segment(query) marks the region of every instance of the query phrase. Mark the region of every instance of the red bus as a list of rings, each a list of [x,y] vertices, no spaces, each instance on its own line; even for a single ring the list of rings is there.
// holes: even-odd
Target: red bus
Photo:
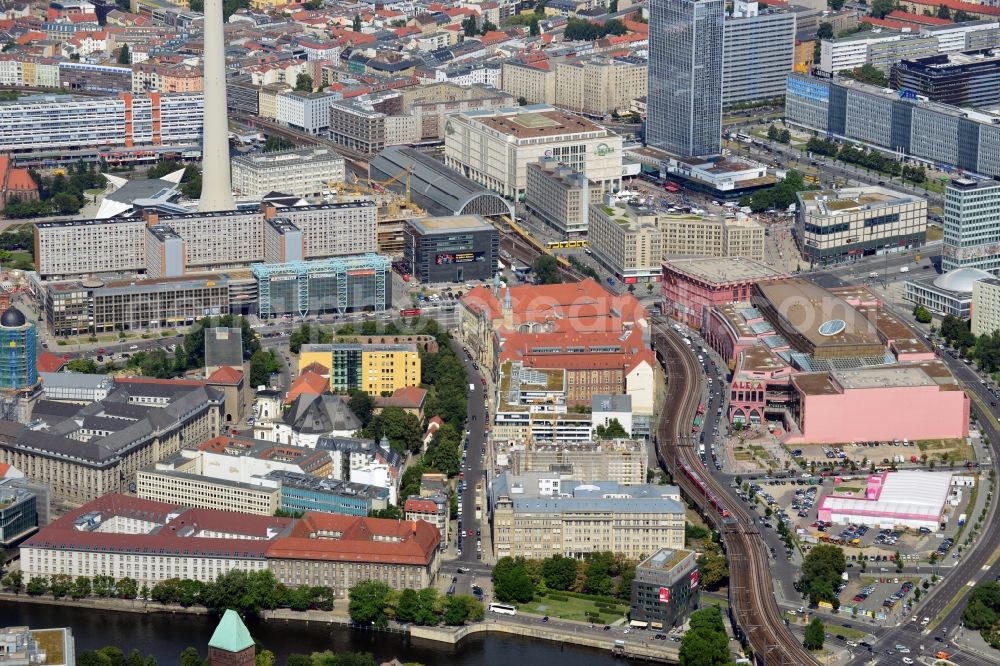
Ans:
[[[400,316],[405,317],[415,317],[421,315],[421,310],[416,308],[411,309],[405,309],[400,311]]]

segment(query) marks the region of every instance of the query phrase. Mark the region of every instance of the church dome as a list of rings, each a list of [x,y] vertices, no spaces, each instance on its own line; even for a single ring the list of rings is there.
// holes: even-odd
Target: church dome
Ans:
[[[23,326],[27,323],[27,321],[23,313],[15,307],[10,307],[0,315],[0,326],[8,328],[15,328]]]

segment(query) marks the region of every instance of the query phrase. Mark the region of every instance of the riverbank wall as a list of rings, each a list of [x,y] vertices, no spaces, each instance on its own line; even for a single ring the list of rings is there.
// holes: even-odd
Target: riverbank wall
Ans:
[[[604,650],[627,657],[663,663],[679,663],[678,643],[653,644],[627,637],[589,635],[574,628],[553,625],[535,626],[490,617],[485,621],[459,627],[435,627],[395,625],[381,631],[409,635],[412,640],[457,646],[467,637],[486,633],[509,634],[553,642],[584,646]],[[82,599],[39,597],[0,592],[0,599],[24,603],[151,614],[205,615],[209,612],[203,607],[184,607],[132,600],[104,598]],[[350,616],[333,611],[293,611],[288,608],[261,612],[261,619],[271,622],[293,622],[335,624],[348,626],[352,624]],[[624,645],[616,645],[616,641],[624,641]]]

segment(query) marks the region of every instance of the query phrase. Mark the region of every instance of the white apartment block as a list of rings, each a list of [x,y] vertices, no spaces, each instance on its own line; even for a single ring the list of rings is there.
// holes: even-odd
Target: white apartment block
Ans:
[[[902,37],[901,33],[876,33],[868,31],[837,39],[828,39],[822,40],[821,45],[819,69],[825,73],[837,73],[843,70],[850,70],[861,67],[867,62],[869,45],[884,42],[898,41]]]
[[[971,331],[975,336],[990,335],[1000,330],[1000,279],[994,278],[975,280],[972,287],[971,318]]]
[[[319,147],[268,153],[247,154],[232,159],[232,179],[234,194],[238,197],[258,201],[267,194],[274,191],[302,197],[319,197],[338,184],[345,182],[345,172],[344,159],[329,149]]]
[[[61,276],[114,272],[134,272],[143,270],[145,263],[145,222],[140,219],[113,219],[103,220],[52,222],[39,222],[34,225],[36,269],[40,275],[49,278]]]
[[[554,104],[556,100],[556,81],[555,72],[551,69],[547,60],[540,63],[526,64],[519,62],[504,62],[502,66],[500,87],[516,99],[524,98],[528,104]]]
[[[523,197],[526,189],[527,165],[545,157],[551,157],[578,170],[584,171],[589,179],[599,185],[603,191],[611,191],[621,186],[622,156],[622,137],[580,116],[564,112],[547,105],[535,105],[515,108],[484,111],[469,111],[451,117],[446,123],[445,142],[445,163],[470,179],[509,198],[516,199]]]
[[[976,48],[975,41],[977,37],[975,33],[986,31],[1000,31],[1000,22],[993,20],[981,20],[941,25],[927,26],[920,30],[920,35],[937,37],[938,43],[938,49],[941,53],[960,51]]]
[[[202,130],[202,94],[150,95],[123,94],[116,97],[87,97],[34,95],[0,105],[0,152],[107,146],[167,145],[196,145],[200,143]],[[159,127],[154,127],[154,118],[159,119]]]
[[[233,211],[160,215],[150,214],[145,218],[117,218],[37,223],[34,228],[37,272],[46,279],[114,272],[140,272],[146,269],[145,227],[149,224],[166,225],[184,240],[184,268],[206,270],[244,266],[264,260],[264,232],[265,216],[279,216],[289,220],[302,231],[306,259],[353,255],[377,251],[376,208],[372,201],[355,202],[286,208],[266,206],[264,211]]]
[[[647,282],[652,281],[660,275],[663,256],[663,233],[657,224],[656,210],[624,205],[613,206],[609,203],[592,205],[590,209],[588,237],[594,257],[618,279],[632,283],[636,281]]]
[[[525,204],[533,212],[564,235],[586,233],[588,228],[590,203],[600,201],[602,192],[600,187],[587,179],[585,175],[567,166],[558,164],[555,160],[546,158],[537,163],[530,163],[527,168]]]
[[[137,494],[138,498],[194,507],[207,507],[241,513],[272,516],[280,506],[280,488],[238,483],[195,474],[161,469],[158,465],[137,471]]]
[[[567,61],[556,64],[554,73],[555,87],[554,105],[584,115],[601,117],[619,110],[628,110],[633,100],[647,95],[647,65],[645,61],[604,58],[591,59]]]
[[[313,93],[294,90],[287,93],[276,95],[276,120],[289,126],[313,134],[318,134],[330,127],[330,106],[336,101],[340,99],[340,95],[320,92]]]
[[[348,203],[326,204],[303,207],[278,208],[277,214],[293,223],[302,231],[304,244],[304,257],[310,259],[378,252],[377,224],[377,209],[373,201],[360,201]]]

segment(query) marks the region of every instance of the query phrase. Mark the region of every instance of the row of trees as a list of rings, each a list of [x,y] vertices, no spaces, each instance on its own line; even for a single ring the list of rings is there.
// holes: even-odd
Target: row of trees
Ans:
[[[564,39],[568,41],[592,41],[603,38],[609,35],[624,35],[629,31],[622,21],[618,19],[611,19],[599,24],[583,19],[570,17],[564,31]]]
[[[918,184],[924,183],[927,179],[926,169],[922,166],[905,165],[884,155],[878,151],[858,148],[848,144],[841,145],[832,139],[827,139],[816,137],[811,137],[806,144],[806,149],[810,152],[834,158],[838,160],[891,176],[900,177],[911,182]]]
[[[629,598],[635,571],[635,562],[610,552],[590,553],[582,561],[557,555],[539,560],[506,557],[500,558],[493,570],[494,597],[501,602],[524,603],[530,602],[536,595],[543,595],[550,590]]]
[[[334,591],[326,587],[301,586],[289,588],[278,582],[270,571],[247,572],[239,570],[231,570],[218,576],[214,582],[175,578],[159,582],[151,588],[147,585],[139,586],[136,580],[129,578],[116,579],[106,575],[73,577],[66,574],[57,574],[47,577],[32,577],[26,584],[20,571],[11,572],[2,581],[3,588],[16,594],[25,591],[31,596],[52,595],[55,599],[67,598],[80,599],[89,597],[151,600],[164,604],[176,604],[186,607],[198,605],[213,610],[235,609],[245,613],[257,614],[261,611],[284,607],[299,611],[314,609],[333,610]]]
[[[443,623],[452,626],[458,626],[468,622],[482,621],[484,614],[483,604],[469,595],[450,595],[443,597],[433,587],[419,590],[407,589],[396,591],[384,582],[371,580],[358,583],[349,590],[349,613],[353,622],[383,628],[390,620],[427,626],[435,626]]]
[[[120,648],[115,646],[106,646],[97,650],[80,652],[75,661],[80,666],[157,666],[157,661],[152,655],[144,657],[138,650],[133,650],[127,657]],[[371,653],[335,653],[328,651],[309,654],[293,653],[288,656],[285,666],[376,666],[377,662]],[[179,656],[179,666],[209,666],[208,660],[203,658],[196,647],[188,647]],[[258,648],[255,666],[275,666],[276,660],[275,655],[270,650]],[[403,666],[422,666],[415,662],[408,662]]]

